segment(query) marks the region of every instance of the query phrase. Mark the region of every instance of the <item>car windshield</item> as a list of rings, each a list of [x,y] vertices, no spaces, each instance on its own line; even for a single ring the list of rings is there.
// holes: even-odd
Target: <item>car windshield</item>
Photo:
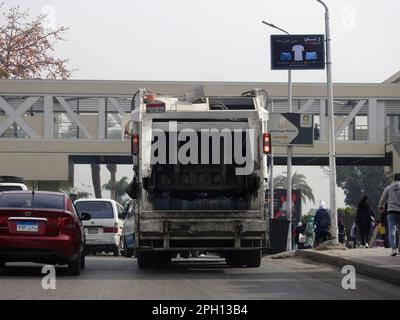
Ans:
[[[0,194],[0,207],[11,208],[32,208],[51,209],[55,209],[64,210],[64,196],[55,194],[19,193],[6,193],[8,192]]]
[[[78,202],[76,203],[76,207],[80,215],[83,213],[88,213],[90,214],[92,219],[107,219],[112,218],[114,217],[113,213],[113,209],[111,204],[110,202],[100,201],[81,201],[83,202]]]

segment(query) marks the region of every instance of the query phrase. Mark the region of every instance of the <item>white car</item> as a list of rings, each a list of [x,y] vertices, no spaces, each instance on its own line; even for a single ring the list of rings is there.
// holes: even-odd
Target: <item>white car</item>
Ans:
[[[0,192],[9,191],[25,191],[27,190],[27,186],[25,185],[22,177],[12,176],[0,176]]]
[[[27,186],[25,184],[21,183],[0,183],[0,192],[9,191],[17,191],[22,190],[20,191],[25,191],[27,190]]]
[[[85,251],[86,253],[107,252],[113,252],[114,256],[119,256],[120,252],[120,245],[122,229],[123,224],[122,220],[124,212],[124,208],[120,204],[113,200],[109,199],[81,199],[74,202],[77,211],[80,215],[83,213],[89,213],[91,217],[91,221],[83,221],[86,238]]]

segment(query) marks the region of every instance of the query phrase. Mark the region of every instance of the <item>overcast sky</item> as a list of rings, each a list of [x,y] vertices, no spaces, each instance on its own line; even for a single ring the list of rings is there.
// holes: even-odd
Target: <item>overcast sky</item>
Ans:
[[[287,80],[287,71],[270,71],[269,36],[280,32],[261,24],[264,19],[292,33],[324,33],[324,8],[314,0],[138,0],[67,0],[3,0],[6,8],[17,5],[30,9],[33,14],[44,12],[49,13],[49,24],[53,26],[67,26],[70,30],[65,34],[68,41],[57,46],[57,55],[70,59],[70,67],[80,69],[72,74],[74,79],[161,80],[190,81],[248,81],[283,82]],[[331,25],[333,72],[333,82],[382,82],[400,69],[398,32],[400,28],[400,0],[325,0],[331,11]],[[307,176],[316,194],[317,200],[326,200],[329,205],[328,179],[313,168],[299,168]],[[326,79],[324,71],[295,71],[293,75],[293,82],[322,82]],[[84,184],[91,184],[87,167],[78,166],[75,171],[86,177]],[[130,175],[130,170],[121,168],[119,175]],[[343,205],[343,195],[339,194],[339,206]],[[108,177],[105,169],[102,177],[105,181]],[[303,207],[306,211],[312,206]]]

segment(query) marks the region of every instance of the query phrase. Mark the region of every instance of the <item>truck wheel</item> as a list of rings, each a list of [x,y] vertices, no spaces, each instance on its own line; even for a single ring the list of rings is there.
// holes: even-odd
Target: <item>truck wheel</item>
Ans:
[[[244,261],[247,267],[253,268],[257,268],[260,267],[261,262],[262,258],[261,250],[250,250],[246,252],[245,253],[245,261]]]
[[[81,271],[81,255],[79,255],[77,259],[73,260],[68,263],[68,273],[71,275],[80,275]]]
[[[82,254],[81,257],[80,263],[80,267],[82,270],[85,269],[85,254]]]
[[[155,264],[156,268],[169,268],[171,265],[171,254],[168,252],[162,252],[155,255]]]
[[[152,254],[148,252],[139,252],[138,254],[137,261],[139,268],[144,269],[153,268],[153,266],[154,258]]]
[[[226,253],[226,257],[225,258],[228,265],[233,268],[239,268],[243,267],[244,263],[244,256],[243,252],[229,252],[231,253]]]

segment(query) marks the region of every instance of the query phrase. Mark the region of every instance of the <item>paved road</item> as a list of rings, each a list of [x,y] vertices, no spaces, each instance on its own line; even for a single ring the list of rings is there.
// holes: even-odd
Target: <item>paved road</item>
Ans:
[[[67,275],[63,267],[57,268],[56,290],[43,290],[41,286],[41,265],[17,263],[9,265],[0,272],[0,299],[148,299],[225,299],[229,300],[242,299],[248,300],[255,299],[400,299],[400,288],[384,282],[357,275],[357,290],[342,290],[341,285],[342,275],[339,269],[329,266],[295,258],[278,260],[264,259],[261,267],[254,269],[230,269],[219,259],[203,259],[204,264],[200,264],[193,259],[176,261],[171,269],[155,270],[139,270],[135,259],[117,258],[110,256],[89,256],[86,269],[79,277]]]

